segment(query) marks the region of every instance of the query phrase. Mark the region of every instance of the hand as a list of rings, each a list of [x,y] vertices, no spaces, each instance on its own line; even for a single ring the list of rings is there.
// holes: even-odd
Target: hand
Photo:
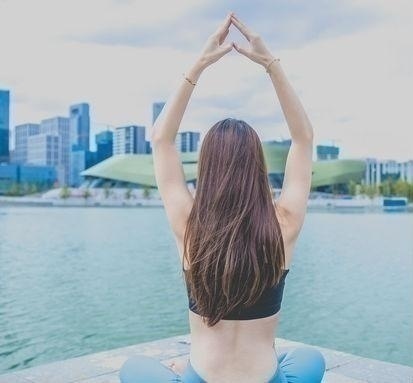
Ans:
[[[235,26],[245,37],[249,41],[250,47],[246,49],[233,42],[234,48],[240,53],[247,57],[253,61],[266,67],[272,60],[274,58],[270,52],[266,47],[260,35],[250,29],[244,24],[232,13],[231,21]]]
[[[217,29],[212,35],[210,35],[199,57],[198,61],[203,69],[217,61],[223,56],[227,53],[231,51],[233,47],[233,43],[227,43],[222,45],[229,32],[229,27],[231,23],[231,19],[232,11],[227,16],[224,21]]]

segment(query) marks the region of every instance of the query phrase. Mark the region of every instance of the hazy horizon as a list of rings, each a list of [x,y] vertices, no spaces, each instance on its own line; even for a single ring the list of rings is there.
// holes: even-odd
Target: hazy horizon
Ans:
[[[91,121],[91,150],[95,134],[109,126],[146,125],[148,140],[152,123],[152,102],[166,101],[182,80],[182,74],[194,63],[206,40],[230,10],[235,11],[240,19],[260,34],[274,55],[281,58],[281,65],[302,103],[313,125],[315,144],[326,145],[334,144],[340,147],[340,158],[355,158],[370,157],[403,161],[413,159],[413,129],[409,125],[409,92],[413,87],[413,43],[409,37],[413,31],[412,15],[413,5],[406,0],[388,2],[382,0],[314,2],[262,1],[258,5],[245,1],[232,2],[177,0],[173,4],[157,1],[147,2],[127,0],[52,1],[0,0],[0,45],[4,59],[0,68],[0,89],[10,89],[10,130],[22,123],[40,123],[41,119],[68,115],[69,106],[81,102],[89,102]],[[255,128],[263,141],[291,138],[278,99],[265,69],[233,51],[203,72],[194,91],[179,130],[201,131],[201,136],[218,120],[227,117],[242,118]],[[235,27],[231,26],[227,40],[248,44]],[[14,148],[14,134],[9,148]]]

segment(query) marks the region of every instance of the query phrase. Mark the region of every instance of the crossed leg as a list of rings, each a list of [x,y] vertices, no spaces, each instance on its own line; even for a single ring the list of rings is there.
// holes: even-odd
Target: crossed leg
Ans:
[[[304,347],[298,347],[287,352],[279,353],[278,358],[279,366],[275,375],[269,383],[320,383],[323,377],[325,370],[325,360],[322,354],[315,348],[306,346]],[[128,359],[122,366],[119,373],[121,383],[205,383],[189,364],[182,374],[178,374],[170,369],[154,358],[143,355],[136,355]]]
[[[324,375],[325,369],[325,360],[321,352],[316,349],[317,348],[306,346],[301,346],[293,349],[287,352],[280,353],[278,356],[279,367],[276,376],[270,383],[320,383]]]

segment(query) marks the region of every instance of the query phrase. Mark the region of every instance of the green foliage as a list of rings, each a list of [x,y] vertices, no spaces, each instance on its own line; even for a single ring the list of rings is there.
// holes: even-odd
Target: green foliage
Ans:
[[[108,198],[110,196],[111,192],[109,185],[106,182],[104,185],[104,194],[105,198]]]
[[[37,184],[33,183],[34,184],[29,184],[28,190],[29,194],[33,194],[38,192],[39,190],[39,188]]]
[[[71,194],[71,192],[70,188],[66,185],[65,185],[61,188],[60,195],[59,193],[60,198],[65,199],[69,198]]]
[[[85,200],[85,201],[92,195],[90,191],[89,192],[89,188],[87,188],[83,190],[82,196]]]
[[[356,196],[356,182],[352,180],[351,179],[347,185],[348,193],[349,194],[354,196],[355,194]]]
[[[6,192],[7,195],[12,196],[20,196],[22,193],[22,188],[20,184],[15,182],[11,184],[9,188]]]
[[[125,198],[129,200],[130,199],[132,194],[132,190],[131,188],[127,188],[127,190],[125,192]]]
[[[147,186],[146,185],[143,189],[143,197],[147,199],[148,198],[150,197],[152,193],[151,192],[151,188]]]
[[[395,180],[389,177],[377,185],[366,185],[365,183],[357,184],[351,180],[347,183],[347,189],[349,190],[349,194],[354,195],[366,195],[371,198],[380,195],[386,197],[396,196],[403,197],[408,197],[409,202],[413,202],[413,183],[409,183],[406,181],[402,181],[401,179]]]

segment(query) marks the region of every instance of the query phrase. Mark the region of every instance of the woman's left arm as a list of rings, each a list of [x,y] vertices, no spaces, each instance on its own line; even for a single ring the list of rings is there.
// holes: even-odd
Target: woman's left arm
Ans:
[[[184,173],[179,153],[175,146],[175,139],[182,119],[194,87],[191,83],[196,83],[204,69],[233,49],[233,43],[222,44],[228,34],[232,12],[227,15],[224,21],[214,33],[209,37],[203,50],[196,61],[185,75],[189,81],[183,77],[179,88],[168,100],[155,122],[151,133],[152,145],[152,154],[156,181],[160,195],[163,201],[168,219],[173,230],[178,238],[183,239],[183,236],[187,218],[192,207],[193,198],[187,187]]]

